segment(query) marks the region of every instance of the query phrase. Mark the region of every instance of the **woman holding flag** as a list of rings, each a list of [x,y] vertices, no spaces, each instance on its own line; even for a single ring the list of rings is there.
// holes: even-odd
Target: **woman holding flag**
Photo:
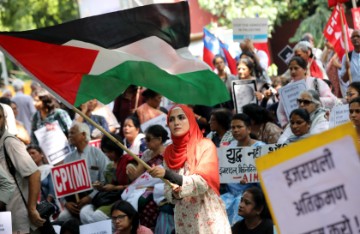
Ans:
[[[148,171],[153,177],[169,179],[173,186],[165,186],[165,195],[168,200],[176,205],[174,215],[176,233],[202,233],[206,234],[217,233],[226,234],[231,232],[224,205],[219,196],[219,186],[218,159],[215,145],[208,139],[204,138],[197,124],[193,113],[186,105],[175,105],[169,112],[167,121],[171,132],[171,137],[174,143],[167,147],[164,153],[165,169],[156,165]]]

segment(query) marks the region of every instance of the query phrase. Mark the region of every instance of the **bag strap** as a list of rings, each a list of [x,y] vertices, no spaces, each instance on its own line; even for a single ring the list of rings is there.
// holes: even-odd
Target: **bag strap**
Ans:
[[[5,140],[10,137],[14,137],[12,136],[6,136],[3,142],[4,142],[3,148],[4,150],[5,159],[11,175],[12,175],[14,179],[18,189],[19,189],[22,199],[26,207],[27,207],[27,203],[22,192],[18,183],[16,179],[15,173],[16,175],[16,170],[7,152],[5,144],[6,141]]]

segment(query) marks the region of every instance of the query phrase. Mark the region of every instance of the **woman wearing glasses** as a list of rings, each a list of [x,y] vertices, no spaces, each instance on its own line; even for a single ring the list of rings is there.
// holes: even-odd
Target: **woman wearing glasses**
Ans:
[[[329,129],[329,123],[326,117],[326,110],[322,106],[321,99],[319,95],[315,90],[310,89],[302,92],[297,99],[298,107],[307,111],[310,115],[311,124],[309,134],[316,134],[320,133]],[[279,139],[277,143],[283,143],[293,134],[289,125],[285,128],[284,132]]]
[[[131,204],[125,201],[121,200],[120,200],[113,205],[111,209],[111,217],[115,231],[114,234],[153,234],[153,232],[148,228],[144,226],[140,225],[139,218],[139,216],[137,212]]]
[[[294,56],[294,57],[290,59],[289,66],[288,66],[290,71],[292,82],[300,81],[301,80],[305,80],[306,85],[307,89],[312,89],[316,91],[319,95],[319,99],[323,107],[331,109],[335,105],[337,101],[337,97],[332,94],[331,90],[327,84],[323,80],[307,76],[307,62],[302,58],[298,56]],[[279,106],[277,110],[277,114],[280,125],[284,128],[288,123],[288,119],[286,115],[284,107],[283,100],[280,99]]]

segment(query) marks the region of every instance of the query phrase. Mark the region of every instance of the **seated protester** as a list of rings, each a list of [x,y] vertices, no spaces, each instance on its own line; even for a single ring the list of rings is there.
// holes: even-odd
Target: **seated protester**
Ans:
[[[230,146],[235,147],[263,146],[266,143],[251,138],[251,121],[249,117],[245,114],[235,114],[232,119],[231,123],[231,127],[233,136],[236,141],[231,143]],[[250,183],[246,184],[247,181],[240,181],[243,183],[231,183],[227,184],[228,193],[220,195],[226,206],[226,209],[231,226],[242,218],[237,215],[237,209],[239,205],[240,199],[245,189],[253,185]]]
[[[207,138],[211,139],[214,144],[218,147],[222,146],[226,146],[230,144],[230,142],[234,141],[231,130],[230,129],[230,124],[232,116],[232,114],[230,110],[223,108],[219,108],[221,109],[216,109],[211,112],[211,114],[209,123],[211,132],[206,136]]]
[[[114,234],[124,234],[122,233],[131,234],[153,234],[153,232],[148,228],[142,225],[140,225],[139,216],[137,212],[131,204],[125,201],[118,201],[112,206],[111,211],[111,217],[113,225],[115,229],[115,230]]]
[[[268,110],[258,105],[254,104],[248,104],[242,107],[243,113],[249,116],[251,120],[251,132],[257,139],[266,143],[266,144],[270,144],[277,143],[278,140],[282,132],[282,129],[274,123],[274,118]]]
[[[235,114],[232,119],[231,122],[231,128],[233,136],[236,141],[231,142],[230,146],[235,147],[256,146],[260,146],[265,145],[265,143],[261,141],[251,138],[251,119],[245,114]]]
[[[122,127],[124,138],[124,145],[132,152],[137,155],[142,155],[143,152],[147,149],[145,139],[145,135],[142,133],[139,120],[137,117],[133,116],[128,116],[125,120],[124,124]]]
[[[42,150],[39,146],[35,145],[30,145],[27,147],[27,151],[37,166],[41,174],[41,192],[40,190],[41,198],[41,202],[42,200],[46,200],[49,202],[53,203],[56,208],[56,212],[59,212],[59,205],[60,205],[56,198],[55,193],[54,187],[51,175],[51,170],[53,166],[49,164],[46,163],[47,161],[44,154]]]
[[[104,220],[109,219],[110,215],[110,210],[115,201],[120,199],[121,193],[126,188],[130,181],[126,173],[126,164],[134,159],[129,155],[124,155],[122,149],[114,142],[105,135],[101,140],[101,149],[111,162],[107,164],[104,174],[105,182],[104,184],[97,181],[93,184],[94,188],[102,192],[94,196],[92,203],[85,206],[81,210],[80,215],[81,223],[86,224],[100,221]],[[106,199],[106,203],[101,203],[101,198],[99,201],[99,196],[106,196],[109,195],[109,199]],[[115,134],[110,134],[121,143],[122,140],[120,136]]]
[[[141,104],[136,110],[135,112],[135,116],[139,119],[140,123],[141,124],[142,124],[162,114],[167,114],[162,111],[164,110],[160,108],[160,104],[162,99],[162,95],[150,89],[146,89],[146,90],[142,92],[143,99],[145,99],[145,103]]]
[[[77,148],[72,152],[64,159],[64,163],[68,163],[83,159],[85,159],[87,167],[90,177],[92,184],[97,183],[99,180],[101,183],[105,182],[104,173],[109,162],[105,154],[99,149],[88,144],[90,140],[90,130],[87,124],[84,123],[74,122],[69,132],[69,143]],[[85,205],[90,204],[94,196],[99,192],[96,190],[92,190],[84,192],[78,194],[79,201],[75,195],[76,194],[67,196],[63,199],[64,205],[64,209],[60,214],[57,220],[59,222],[63,222],[71,218],[79,218],[80,211]]]
[[[97,115],[92,114],[97,104],[97,101],[98,100],[94,99],[82,104],[80,108],[82,113],[83,113],[92,120],[99,125],[108,132],[110,131],[106,120],[103,116]],[[74,121],[87,124],[90,129],[91,140],[92,139],[100,139],[103,135],[101,131],[96,128],[80,115],[76,114],[75,116],[75,120]]]
[[[76,219],[71,218],[63,223],[60,230],[60,234],[80,234],[80,224],[78,220]]]
[[[127,201],[138,211],[140,220],[143,225],[153,230],[155,229],[156,223],[157,218],[159,214],[159,208],[154,200],[160,201],[164,199],[164,188],[163,183],[159,178],[154,178],[147,172],[142,173],[142,171],[137,169],[140,167],[137,161],[132,161],[128,163],[127,168],[128,177],[132,182],[125,191],[121,195],[122,200]],[[160,194],[162,198],[156,198],[154,194]],[[136,171],[132,172],[129,171]]]
[[[297,100],[298,102],[299,108],[307,110],[310,115],[310,119],[311,123],[310,132],[311,135],[320,133],[329,129],[329,123],[326,116],[327,114],[326,110],[322,106],[318,93],[314,90],[308,89],[310,90],[303,91],[299,96]],[[283,134],[279,137],[278,143],[284,143],[292,134],[289,124],[284,130]]]
[[[293,134],[284,142],[286,143],[290,143],[298,141],[302,139],[304,139],[310,136],[309,132],[311,124],[310,117],[309,113],[304,109],[294,109],[290,114],[290,127]]]
[[[140,221],[143,225],[152,229],[155,229],[155,233],[168,233],[170,234],[175,227],[174,220],[173,206],[167,202],[164,196],[164,183],[163,183],[157,179],[151,178],[151,181],[146,190],[141,189],[140,193],[136,188],[133,194],[137,194],[143,193],[138,200],[139,205],[138,210]],[[142,158],[149,166],[156,165],[163,165],[163,154],[166,146],[164,145],[168,138],[168,132],[160,125],[154,125],[147,128],[145,138],[148,149],[143,153]],[[129,176],[133,182],[129,188],[130,191],[135,184],[137,185],[141,184],[142,179],[141,177],[149,175],[145,171],[144,165],[133,162],[127,167]],[[160,196],[154,196],[153,191],[159,191]],[[137,196],[130,193],[126,196]],[[154,186],[150,185],[154,183]]]
[[[347,89],[346,96],[346,102],[349,103],[350,103],[351,100],[355,98],[360,96],[360,82],[353,82],[351,83],[350,83]]]
[[[238,210],[238,215],[240,215],[243,219],[232,226],[232,233],[235,234],[269,234],[273,234],[274,227],[269,213],[264,195],[260,188],[256,187],[250,187],[244,191]]]

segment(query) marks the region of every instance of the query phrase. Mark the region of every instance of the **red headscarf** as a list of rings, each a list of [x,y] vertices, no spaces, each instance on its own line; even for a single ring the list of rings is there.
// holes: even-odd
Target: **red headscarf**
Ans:
[[[164,153],[164,159],[167,165],[170,169],[177,170],[183,167],[186,161],[188,162],[190,169],[190,174],[197,174],[206,180],[209,186],[219,195],[219,175],[217,151],[215,145],[211,141],[202,143],[207,148],[197,153],[197,146],[199,148],[199,142],[208,140],[204,139],[203,135],[197,124],[194,114],[190,108],[184,105],[179,104],[171,108],[168,113],[167,122],[169,126],[169,117],[174,108],[181,108],[184,112],[189,122],[190,130],[182,136],[174,136],[172,133],[171,136],[173,143],[167,147]]]

